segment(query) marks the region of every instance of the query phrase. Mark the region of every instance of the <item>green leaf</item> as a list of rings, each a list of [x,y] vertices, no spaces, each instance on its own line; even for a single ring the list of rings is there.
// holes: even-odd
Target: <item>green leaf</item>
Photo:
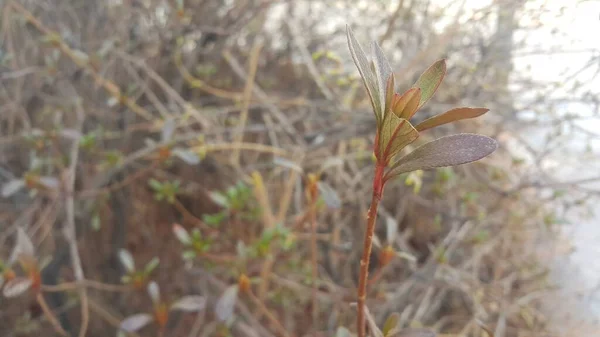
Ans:
[[[446,64],[444,59],[437,61],[424,72],[413,86],[413,88],[421,88],[421,98],[417,110],[423,106],[433,95],[439,86],[446,72]]]
[[[391,336],[391,335],[396,328],[398,324],[400,317],[401,316],[397,313],[392,313],[386,320],[383,327],[382,332],[384,336],[385,337]]]
[[[447,136],[438,139],[423,145],[399,160],[392,166],[385,179],[388,179],[403,173],[414,171],[420,169],[429,169],[438,167],[453,166],[459,165],[475,161],[483,158],[495,151],[497,147],[497,142],[491,138],[481,135],[465,133]]]
[[[160,191],[162,189],[163,185],[158,181],[154,179],[150,179],[149,184],[149,186],[153,188],[156,191]]]
[[[347,36],[349,48],[353,59],[363,80],[363,82],[366,88],[372,104],[378,125],[382,122],[383,118],[381,103],[380,103],[377,83],[377,79],[373,75],[372,69],[368,60],[363,50],[354,35],[350,27],[347,25]]]
[[[479,108],[462,107],[458,108],[452,109],[446,112],[432,117],[427,119],[419,124],[415,127],[419,132],[439,126],[445,124],[460,120],[478,117],[486,113],[490,109],[484,108]]]
[[[392,108],[395,115],[401,118],[408,120],[415,114],[418,108],[421,97],[421,88],[411,88],[405,92],[402,96],[398,97],[395,101]]]
[[[393,114],[389,114],[383,123],[379,136],[379,143],[378,147],[379,151],[379,159],[382,160],[387,161],[409,144],[415,141],[418,137],[418,131],[411,125],[409,121],[400,118]]]
[[[148,276],[149,275],[154,271],[159,264],[160,261],[158,257],[155,257],[147,263],[144,270],[144,274]]]
[[[93,230],[97,232],[98,231],[99,231],[101,227],[101,223],[100,218],[98,213],[94,213],[91,219],[91,223],[90,225]]]

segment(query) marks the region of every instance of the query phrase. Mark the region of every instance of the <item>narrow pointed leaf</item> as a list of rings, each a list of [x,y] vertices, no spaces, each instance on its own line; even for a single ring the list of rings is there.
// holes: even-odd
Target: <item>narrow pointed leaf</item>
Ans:
[[[386,216],[386,239],[388,244],[392,245],[395,241],[396,236],[398,231],[398,222],[394,217],[390,216]]]
[[[188,245],[192,243],[192,240],[188,232],[181,225],[177,224],[173,224],[173,231],[175,235],[180,242],[185,245]]]
[[[418,108],[421,97],[421,88],[412,88],[407,90],[404,94],[397,99],[393,107],[394,114],[400,118],[408,120],[415,114]]]
[[[173,150],[173,154],[185,162],[190,165],[196,165],[200,163],[200,158],[197,154],[192,151],[185,149],[180,148],[176,148]]]
[[[490,109],[484,108],[479,108],[462,107],[456,108],[443,113],[432,117],[427,119],[419,124],[415,127],[418,131],[422,131],[445,124],[460,120],[478,117],[486,113]]]
[[[382,109],[379,98],[379,94],[377,88],[377,81],[372,72],[370,64],[363,50],[354,35],[350,27],[347,25],[347,36],[349,48],[353,59],[358,69],[368,93],[375,113],[378,124],[383,120]]]
[[[418,137],[418,132],[407,120],[399,118],[395,114],[390,114],[385,120],[379,135],[379,159],[387,161],[409,144],[416,140]]]
[[[341,207],[341,201],[335,189],[325,182],[319,181],[317,183],[317,187],[325,203],[328,207],[333,209],[337,209]]]
[[[151,315],[143,313],[139,314],[136,314],[128,317],[123,320],[120,324],[120,329],[127,332],[134,332],[139,330],[150,323],[153,319]]]
[[[485,136],[474,134],[458,134],[443,137],[423,145],[399,160],[393,165],[390,171],[387,175],[388,179],[392,177],[403,173],[421,169],[429,169],[438,167],[453,166],[459,165],[475,161],[483,158],[495,151],[497,147],[496,141],[491,138]]]
[[[19,179],[15,179],[8,182],[2,186],[2,197],[6,198],[11,196],[17,192],[25,186],[25,182],[23,180]]]
[[[201,296],[192,295],[183,297],[173,304],[171,307],[172,310],[176,310],[188,312],[196,312],[200,311],[204,309],[206,305],[206,299]]]
[[[391,67],[383,52],[375,40],[372,44],[373,58],[373,62],[375,70],[375,76],[377,80],[379,97],[380,106],[385,109],[386,103],[386,97],[388,85],[388,80],[394,74]],[[388,111],[383,111],[384,115]]]
[[[9,298],[17,297],[22,294],[30,288],[32,284],[32,280],[28,278],[16,278],[7,282],[4,287],[3,292],[4,297]]]
[[[58,179],[54,177],[46,176],[42,177],[40,177],[39,182],[45,187],[49,189],[56,189],[58,188],[60,183]]]
[[[160,260],[158,257],[154,257],[147,263],[144,269],[144,274],[146,275],[150,275],[158,266],[160,262]]]
[[[388,113],[394,113],[390,110],[392,110],[392,106],[394,102],[394,98],[396,97],[395,90],[395,78],[393,72],[387,81],[387,85],[385,93],[385,98],[386,98],[384,111],[386,115]]]
[[[446,64],[444,59],[437,61],[424,72],[413,86],[413,88],[421,88],[421,98],[419,103],[418,108],[422,107],[433,95],[439,86],[445,75],[446,71]]]
[[[215,310],[217,317],[220,321],[227,321],[233,314],[234,308],[237,300],[239,289],[238,284],[228,287],[219,299],[216,305]]]
[[[395,313],[392,313],[386,320],[383,327],[382,332],[384,336],[385,337],[391,336],[394,331],[397,327],[400,318],[399,314]]]
[[[153,281],[149,283],[147,287],[147,291],[153,303],[157,304],[160,300],[160,289],[158,285],[155,281]]]
[[[23,228],[19,227],[17,230],[16,244],[11,254],[9,259],[9,263],[13,263],[23,256],[31,258],[35,257],[35,249],[33,244]]]
[[[121,249],[119,252],[119,259],[122,264],[125,268],[127,272],[134,272],[135,270],[135,265],[134,260],[132,256],[127,250]]]

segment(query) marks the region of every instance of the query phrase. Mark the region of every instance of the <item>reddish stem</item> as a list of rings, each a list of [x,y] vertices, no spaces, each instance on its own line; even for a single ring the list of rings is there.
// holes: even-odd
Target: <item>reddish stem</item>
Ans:
[[[358,337],[365,337],[366,333],[365,310],[364,304],[365,305],[367,290],[369,264],[372,247],[372,240],[374,233],[376,221],[378,205],[383,193],[384,182],[383,178],[384,174],[385,165],[378,162],[376,166],[375,174],[373,182],[373,194],[367,217],[367,227],[364,239],[362,257],[360,263],[360,268],[358,292],[358,312],[357,316],[358,332]]]

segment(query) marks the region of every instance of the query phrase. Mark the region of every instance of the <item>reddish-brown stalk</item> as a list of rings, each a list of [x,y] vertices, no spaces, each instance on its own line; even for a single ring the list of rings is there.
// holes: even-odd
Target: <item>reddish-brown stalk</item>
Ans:
[[[384,180],[383,180],[385,165],[378,160],[376,167],[373,183],[373,191],[371,203],[367,215],[367,227],[364,239],[362,257],[360,263],[360,268],[358,292],[358,312],[357,319],[358,337],[365,337],[366,333],[365,310],[365,305],[367,290],[369,264],[372,247],[372,240],[374,233],[376,221],[378,204],[381,199],[383,191]]]

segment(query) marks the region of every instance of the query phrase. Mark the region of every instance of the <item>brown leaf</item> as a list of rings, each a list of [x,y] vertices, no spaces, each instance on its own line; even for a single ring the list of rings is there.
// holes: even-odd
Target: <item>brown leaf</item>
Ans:
[[[419,132],[439,126],[445,124],[460,120],[478,117],[486,113],[490,109],[484,108],[480,108],[460,107],[445,112],[427,119],[419,124],[415,127]]]
[[[416,113],[421,97],[421,88],[412,88],[408,90],[400,97],[394,102],[393,110],[395,115],[401,118],[408,120]]]

